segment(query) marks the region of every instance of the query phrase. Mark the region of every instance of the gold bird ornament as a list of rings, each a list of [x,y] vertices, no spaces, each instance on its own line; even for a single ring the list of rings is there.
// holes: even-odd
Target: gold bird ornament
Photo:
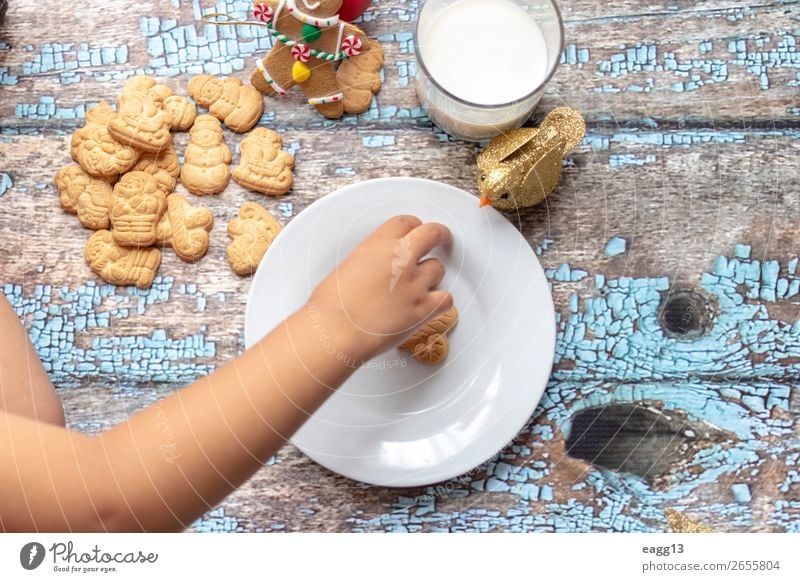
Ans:
[[[585,133],[585,122],[580,112],[570,107],[560,107],[551,111],[538,128],[521,128],[507,132],[492,140],[478,156],[478,185],[481,208],[490,205],[501,210],[510,210],[537,205],[543,201],[557,186],[561,176],[564,157],[580,143]]]

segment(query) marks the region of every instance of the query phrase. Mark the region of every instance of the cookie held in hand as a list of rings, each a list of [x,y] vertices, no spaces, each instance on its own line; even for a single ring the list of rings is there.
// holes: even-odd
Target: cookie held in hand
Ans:
[[[190,131],[190,139],[184,155],[184,162],[180,175],[182,184],[192,193],[196,195],[211,195],[220,193],[226,188],[230,180],[230,165],[232,157],[230,149],[224,142],[224,135],[219,121],[213,115],[199,115]]]
[[[154,248],[128,248],[119,246],[115,243],[111,232],[107,230],[99,230],[91,236],[85,248],[84,257],[90,268],[106,282],[116,285],[134,285],[143,289],[149,288],[152,284],[161,262],[161,254],[159,250]]]
[[[157,225],[156,244],[162,246],[170,246],[181,260],[188,262],[197,262],[207,253],[209,242],[209,233],[213,224],[213,215],[209,209],[194,207],[181,194],[173,194],[167,197],[167,210]]]
[[[279,222],[264,207],[252,202],[245,202],[239,210],[238,217],[230,221],[228,225],[228,234],[234,241],[227,246],[227,254],[230,265],[236,273],[243,276],[252,274],[257,268],[267,250],[282,228]]]
[[[208,109],[210,113],[235,132],[240,133],[246,132],[256,125],[263,113],[264,109],[263,97],[255,88],[245,85],[234,77],[217,78],[210,75],[202,74],[191,79],[188,88],[188,93],[199,105]]]
[[[239,166],[233,170],[233,179],[242,186],[254,191],[273,196],[281,196],[287,193],[293,186],[293,178],[294,156],[282,150],[283,143],[281,136],[277,132],[260,127],[253,130],[240,144],[241,156],[241,161]]]
[[[408,352],[420,363],[431,365],[439,364],[446,358],[449,352],[449,341],[447,335],[458,322],[459,314],[454,305],[450,310],[435,318],[418,330],[406,341],[397,348]]]

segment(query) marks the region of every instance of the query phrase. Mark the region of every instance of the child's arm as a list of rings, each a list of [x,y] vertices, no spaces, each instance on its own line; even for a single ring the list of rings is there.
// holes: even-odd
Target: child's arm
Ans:
[[[452,299],[447,292],[434,290],[444,276],[441,262],[418,260],[436,246],[451,242],[447,228],[400,216],[384,224],[319,286],[307,304],[252,348],[217,371],[143,411],[99,436],[89,436],[0,411],[0,530],[80,531],[177,530],[184,528],[241,484],[275,452],[355,369],[347,361],[363,362],[394,344],[415,327],[452,306]]]
[[[48,423],[64,426],[65,422],[62,404],[55,392],[52,384],[24,328],[15,312],[4,296],[0,294],[0,357],[0,409]]]

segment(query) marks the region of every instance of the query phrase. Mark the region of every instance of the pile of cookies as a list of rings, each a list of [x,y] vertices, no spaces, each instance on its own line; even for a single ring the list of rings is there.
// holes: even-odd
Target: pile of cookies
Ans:
[[[77,216],[82,226],[97,231],[89,238],[84,255],[91,269],[108,283],[149,288],[161,264],[161,248],[170,247],[182,261],[197,262],[207,253],[213,217],[209,209],[194,206],[183,196],[174,192],[179,179],[190,193],[200,196],[220,194],[232,178],[247,189],[276,197],[287,193],[293,186],[294,157],[282,150],[282,140],[276,132],[263,128],[254,129],[241,143],[241,164],[231,172],[232,153],[224,142],[221,122],[239,134],[251,130],[264,113],[261,93],[235,79],[200,75],[189,82],[189,95],[200,105],[208,108],[210,115],[197,115],[196,105],[186,97],[174,95],[171,89],[146,76],[133,77],[124,88],[115,109],[104,101],[87,111],[85,126],[75,131],[71,140],[71,156],[76,163],[59,169],[55,180],[62,208]],[[264,207],[248,201],[227,227],[233,241],[227,248],[228,259],[236,274],[251,275],[282,226]],[[173,147],[172,132],[189,130],[189,143],[184,154],[183,168]]]

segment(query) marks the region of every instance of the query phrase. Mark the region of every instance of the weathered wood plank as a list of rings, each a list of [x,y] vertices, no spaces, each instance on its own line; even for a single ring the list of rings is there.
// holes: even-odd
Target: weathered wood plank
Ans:
[[[761,447],[756,439],[748,441],[723,440],[690,460],[674,475],[649,488],[637,479],[597,471],[588,464],[567,456],[560,432],[543,413],[506,448],[501,456],[456,479],[435,487],[396,490],[359,485],[312,464],[293,447],[287,446],[219,508],[194,525],[197,530],[280,531],[434,531],[445,529],[456,531],[584,531],[665,530],[661,509],[668,507],[689,507],[689,513],[719,531],[782,531],[793,526],[798,514],[789,506],[786,512],[777,505],[776,489],[788,484],[790,501],[797,486],[797,441],[775,448]],[[145,385],[112,391],[95,387],[62,392],[66,407],[82,411],[83,419],[72,426],[88,432],[103,430],[171,391],[171,385]],[[732,496],[746,485],[754,500],[746,505]],[[674,385],[664,390],[687,390],[687,386]],[[596,385],[595,391],[606,391],[613,387]]]
[[[785,28],[787,20],[797,15],[797,2],[760,3],[751,8],[724,3],[703,3],[696,9],[676,10],[671,2],[643,12],[641,2],[620,3],[610,16],[595,2],[576,3],[567,10],[567,51],[543,109],[565,101],[586,111],[590,121],[628,122],[644,119],[665,123],[700,122],[719,127],[740,125],[744,109],[753,123],[797,123],[796,90],[798,59],[795,34]],[[55,44],[49,36],[49,16],[23,3],[11,13],[0,39],[14,50],[0,50],[0,62],[6,70],[0,76],[8,97],[0,105],[1,126],[70,126],[86,101],[114,100],[126,78],[138,71],[154,74],[178,88],[185,88],[189,75],[202,71],[233,73],[245,79],[249,74],[253,56],[265,51],[266,34],[261,30],[204,27],[197,22],[193,3],[184,1],[178,9],[168,3],[142,2],[133,9],[112,15],[87,6],[58,15],[65,31]],[[414,111],[418,104],[413,89],[413,17],[416,3],[378,2],[364,26],[370,34],[382,39],[387,49],[386,87],[378,101],[380,109],[350,122],[396,126],[428,122]],[[270,100],[265,121],[309,126],[320,122],[315,113],[303,105],[299,94],[284,100]],[[213,9],[214,3],[201,3],[204,12]],[[395,109],[407,112],[403,118]]]
[[[567,242],[541,257],[545,267],[557,267],[562,261],[590,269],[603,268],[607,276],[672,274],[682,283],[699,284],[702,273],[711,269],[718,254],[730,253],[737,242],[746,241],[753,246],[752,255],[789,261],[795,254],[791,245],[798,216],[797,192],[800,179],[791,169],[799,147],[792,131],[753,133],[686,131],[663,132],[607,131],[599,129],[572,154],[561,188],[543,205],[511,216],[534,245],[549,237]],[[285,131],[285,142],[296,154],[298,163],[296,188],[287,198],[273,199],[244,191],[233,182],[222,196],[192,199],[213,209],[216,219],[209,256],[197,265],[182,264],[168,255],[162,274],[189,277],[204,285],[212,284],[220,273],[241,284],[227,269],[223,257],[227,239],[223,226],[245,199],[261,201],[278,215],[297,213],[318,197],[355,181],[388,175],[418,176],[443,181],[475,192],[475,146],[462,143],[440,143],[437,135],[427,130],[374,130],[343,128],[336,131]],[[77,267],[85,279],[91,277],[78,258],[88,232],[78,228],[74,218],[60,211],[52,179],[56,169],[70,162],[66,135],[6,137],[4,170],[15,184],[4,196],[3,203],[22,219],[2,223],[3,232],[24,232],[36,242],[37,253],[25,253],[17,265],[9,265],[7,275],[14,280],[44,264],[52,284],[68,283]],[[604,254],[604,245],[613,234],[630,240],[624,262]],[[49,250],[43,243],[53,231],[74,230],[57,249]],[[241,137],[227,132],[228,142],[235,147]],[[185,145],[185,134],[175,140],[179,153]],[[66,250],[77,260],[66,262],[60,260]]]
[[[637,310],[645,309],[656,328],[660,297],[667,297],[670,288],[704,289],[704,274],[711,275],[719,256],[732,256],[736,241],[747,240],[752,247],[751,255],[782,261],[785,271],[795,254],[786,251],[798,216],[793,194],[798,178],[790,175],[785,190],[761,193],[757,189],[772,180],[774,164],[792,158],[797,143],[786,137],[752,137],[747,144],[707,143],[690,147],[647,144],[652,135],[618,134],[594,137],[574,154],[562,187],[541,207],[511,217],[535,246],[547,238],[568,242],[542,254],[542,262],[553,278],[562,263],[587,273],[602,273],[607,280],[633,275],[649,280],[650,294]],[[453,143],[433,149],[437,137],[427,132],[374,133],[354,130],[343,132],[287,132],[287,143],[296,144],[299,168],[296,192],[281,201],[265,199],[232,185],[222,196],[198,201],[213,209],[217,222],[208,256],[197,265],[186,265],[167,252],[161,274],[174,279],[176,284],[196,283],[204,302],[223,312],[226,320],[241,322],[238,306],[214,299],[219,294],[244,296],[249,282],[233,275],[223,257],[227,240],[223,227],[242,202],[249,199],[264,201],[277,215],[299,212],[318,196],[357,180],[388,175],[383,168],[392,167],[391,175],[414,175],[444,181],[472,191],[474,146]],[[26,232],[17,244],[42,250],[36,253],[7,249],[23,259],[7,270],[7,281],[25,281],[28,289],[42,282],[56,287],[94,278],[82,261],[82,248],[89,233],[76,226],[74,218],[60,211],[48,174],[67,161],[62,135],[47,139],[21,136],[13,139],[13,167],[24,167],[28,172],[19,178],[11,171],[15,186],[5,201],[10,210],[25,216],[21,221],[8,221],[3,229],[10,234]],[[566,321],[570,297],[576,291],[587,304],[609,292],[607,286],[598,288],[591,276],[572,281],[555,280],[554,294]],[[339,174],[323,152],[331,148],[332,139],[346,151],[362,152],[363,159]],[[704,359],[714,376],[743,373],[742,364],[764,360],[759,355],[729,360]],[[629,377],[639,368],[635,354],[614,369],[587,362],[583,373]],[[791,296],[769,302],[770,316],[788,327],[793,321]],[[622,257],[607,257],[603,250],[612,233],[627,240],[630,248]],[[158,324],[163,314],[157,311],[153,320],[145,314],[137,320],[138,332]],[[48,241],[51,232],[75,232],[54,249],[48,249]],[[729,327],[749,321],[753,315],[746,311],[727,314]],[[735,179],[736,191],[720,191],[720,175]],[[758,157],[770,147],[787,150],[759,163]],[[198,297],[188,297],[184,309],[190,314]],[[614,294],[632,297],[641,291],[617,289]],[[765,372],[754,364],[747,373],[760,378]],[[779,368],[783,375],[795,375],[794,364]],[[130,297],[117,298],[112,304],[131,306]],[[682,376],[687,370],[666,370],[657,373]],[[708,170],[707,157],[714,156],[717,169]],[[787,209],[775,217],[773,202]],[[579,192],[599,192],[597,197],[578,196]],[[742,169],[741,159],[749,159],[753,164]],[[379,148],[363,145],[376,143],[390,144]],[[608,150],[602,151],[604,140],[609,140]],[[703,292],[713,296],[714,285]],[[749,216],[742,221],[743,208]]]

